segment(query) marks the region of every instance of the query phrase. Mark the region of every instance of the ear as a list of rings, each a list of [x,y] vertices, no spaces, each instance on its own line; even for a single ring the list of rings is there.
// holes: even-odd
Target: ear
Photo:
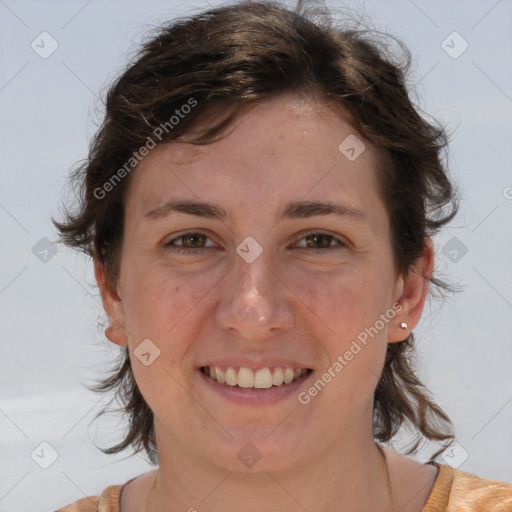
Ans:
[[[108,326],[105,331],[106,337],[112,342],[119,345],[124,346],[128,344],[125,327],[125,321],[123,308],[121,300],[117,292],[113,290],[108,282],[105,264],[100,261],[96,256],[94,259],[94,268],[96,280],[101,293],[102,301],[104,309],[108,316],[109,322]]]
[[[397,289],[395,297],[395,302],[399,303],[402,308],[397,314],[394,321],[390,326],[388,330],[388,342],[397,342],[405,340],[409,335],[411,330],[419,323],[424,306],[428,290],[430,279],[434,266],[434,250],[431,238],[427,237],[426,242],[426,246],[422,256],[416,262],[405,277],[401,275],[397,283]],[[407,328],[399,327],[402,322],[407,323]]]

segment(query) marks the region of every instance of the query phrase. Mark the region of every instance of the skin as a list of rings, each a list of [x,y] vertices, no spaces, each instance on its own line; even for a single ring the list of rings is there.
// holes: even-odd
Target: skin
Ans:
[[[420,276],[433,272],[432,242],[407,277],[394,275],[389,219],[376,182],[377,151],[365,140],[366,149],[355,161],[349,161],[337,147],[354,129],[329,106],[294,96],[282,96],[265,103],[241,117],[229,134],[215,143],[199,146],[180,142],[158,146],[145,157],[132,175],[126,198],[125,232],[121,252],[121,266],[116,291],[107,285],[106,268],[96,261],[95,273],[110,322],[106,334],[113,343],[129,347],[136,383],[154,413],[160,469],[143,475],[124,489],[122,511],[143,510],[151,487],[155,483],[148,510],[253,511],[285,511],[370,510],[411,512],[421,510],[436,477],[436,469],[387,450],[383,459],[372,436],[373,394],[383,366],[387,343],[404,340],[409,332],[399,326],[404,321],[412,330],[421,318],[429,282]],[[275,405],[234,404],[203,384],[196,368],[210,359],[226,356],[278,357],[304,363],[320,377],[359,335],[396,303],[403,309],[305,406],[294,395]],[[368,221],[333,215],[275,221],[278,208],[293,200],[328,200],[365,211]],[[172,198],[214,202],[231,211],[233,216],[223,221],[176,213],[154,220],[143,214]],[[234,250],[249,235],[264,249],[256,260],[248,264]],[[147,367],[132,353],[144,339],[151,339],[161,354]],[[243,466],[236,453],[250,441],[263,456],[251,469]],[[174,245],[201,248],[198,254],[178,254],[164,244],[174,240]],[[207,235],[200,239],[178,238],[186,230]],[[316,242],[307,236],[321,231],[334,237]],[[387,473],[392,483],[392,497],[388,496]],[[337,248],[327,251],[322,244]]]

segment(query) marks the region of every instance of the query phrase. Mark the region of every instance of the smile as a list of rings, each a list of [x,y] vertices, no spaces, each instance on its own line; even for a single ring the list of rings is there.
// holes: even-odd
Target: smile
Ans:
[[[299,368],[295,369],[288,367],[281,367],[271,368],[267,367],[256,370],[245,367],[236,367],[230,366],[226,367],[212,366],[202,366],[199,370],[213,380],[221,384],[225,384],[229,386],[243,388],[266,389],[282,386],[291,383],[312,372],[312,369],[304,368]]]

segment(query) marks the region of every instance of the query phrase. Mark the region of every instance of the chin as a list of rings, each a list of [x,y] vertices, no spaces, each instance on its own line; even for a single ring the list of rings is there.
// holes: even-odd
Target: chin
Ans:
[[[270,428],[251,429],[251,436],[241,428],[229,431],[234,434],[232,438],[225,439],[224,443],[211,441],[208,451],[208,459],[221,470],[243,474],[253,474],[286,471],[296,465],[299,460],[298,446],[300,446],[299,439],[295,440],[291,439],[285,440],[277,434],[273,434]]]

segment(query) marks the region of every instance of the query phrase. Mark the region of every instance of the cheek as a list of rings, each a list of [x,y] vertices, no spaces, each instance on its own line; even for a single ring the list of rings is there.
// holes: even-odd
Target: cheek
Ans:
[[[324,327],[324,331],[329,333],[328,338],[342,349],[345,342],[349,341],[354,338],[365,328],[372,326],[389,305],[387,304],[386,285],[370,267],[347,266],[332,272],[303,272],[290,276],[291,286],[306,307],[302,309],[314,313],[308,317],[316,325]]]
[[[294,286],[298,290],[297,294],[305,305],[302,309],[307,317],[308,328],[312,329],[311,335],[319,340],[325,353],[322,371],[330,371],[329,379],[334,374],[324,399],[333,404],[345,399],[347,408],[357,408],[370,397],[377,384],[384,360],[387,343],[387,324],[379,320],[381,314],[390,306],[387,302],[387,286],[378,273],[372,272],[371,267],[347,267],[332,273],[315,273],[314,276],[303,272],[300,278],[296,276]]]
[[[199,330],[201,326],[197,319],[197,308],[201,307],[202,301],[216,285],[220,277],[213,273],[205,273],[195,276],[165,265],[157,265],[144,267],[144,271],[139,274],[135,272],[128,277],[129,303],[128,310],[130,338],[134,347],[144,339],[148,338],[155,342],[162,352],[168,356],[168,363],[172,364],[180,360],[187,347],[188,340],[194,339],[194,332]]]
[[[138,274],[136,269],[126,278],[125,285],[128,302],[127,307],[128,319],[127,323],[130,354],[134,376],[140,391],[153,411],[179,411],[194,410],[189,394],[184,391],[185,384],[182,372],[192,368],[191,344],[200,333],[199,308],[203,305],[208,293],[215,285],[221,276],[205,274],[193,277],[168,266],[156,265],[146,267]],[[147,339],[151,340],[160,352],[151,364],[146,366],[137,358],[136,351],[142,341]]]

